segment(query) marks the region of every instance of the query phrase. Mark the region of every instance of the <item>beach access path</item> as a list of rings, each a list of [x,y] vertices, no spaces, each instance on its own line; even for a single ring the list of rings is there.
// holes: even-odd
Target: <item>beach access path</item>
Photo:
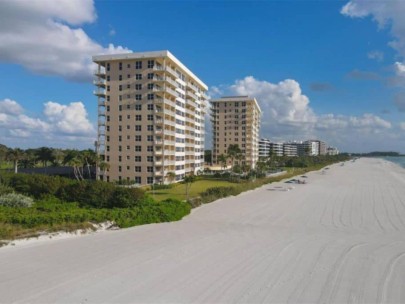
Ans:
[[[226,198],[194,210],[190,215],[178,222],[148,225],[72,238],[0,248],[0,302],[7,303],[200,303],[405,303],[405,169],[381,159],[362,158],[354,162],[332,165],[327,169],[307,174],[306,184],[273,183],[235,197]]]

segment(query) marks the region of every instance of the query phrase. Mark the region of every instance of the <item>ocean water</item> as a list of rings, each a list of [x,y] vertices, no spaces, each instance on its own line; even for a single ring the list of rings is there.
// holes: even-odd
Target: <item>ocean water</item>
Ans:
[[[405,156],[401,156],[397,157],[381,157],[384,159],[395,163],[401,165],[404,169],[405,167]]]

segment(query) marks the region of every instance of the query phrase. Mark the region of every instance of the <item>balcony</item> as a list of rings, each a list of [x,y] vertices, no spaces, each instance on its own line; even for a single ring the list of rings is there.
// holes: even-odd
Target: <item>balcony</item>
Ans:
[[[98,104],[99,107],[105,107],[106,106],[105,101],[99,101]]]
[[[195,94],[190,91],[187,91],[186,94],[188,96],[195,100],[198,100],[198,98]]]
[[[100,70],[95,70],[94,73],[95,76],[105,79],[103,78],[106,78],[106,73],[105,69],[98,69]]]
[[[107,90],[103,89],[98,88],[98,89],[93,91],[93,94],[99,97],[106,97],[106,91]]]
[[[102,119],[99,119],[98,121],[98,125],[101,126],[105,126],[106,125],[106,121]]]
[[[159,145],[159,146],[163,145],[163,140],[155,140],[155,145]]]
[[[95,85],[99,87],[103,87],[103,89],[106,85],[106,80],[100,79],[96,79],[98,80],[94,80],[93,83]]]

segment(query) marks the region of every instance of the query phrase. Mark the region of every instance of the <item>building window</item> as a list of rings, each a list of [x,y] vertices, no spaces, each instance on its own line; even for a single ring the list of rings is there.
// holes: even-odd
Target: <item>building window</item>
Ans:
[[[140,184],[141,184],[141,177],[137,176],[135,178],[135,183]]]
[[[141,156],[135,156],[135,162],[141,162]]]
[[[129,120],[130,119],[130,115],[127,115],[127,119]]]
[[[153,184],[153,181],[154,183],[153,177],[147,177],[147,184]]]
[[[135,90],[142,90],[142,84],[136,84],[135,86]]]
[[[153,146],[147,146],[147,151],[149,152],[153,152]]]
[[[147,106],[147,110],[153,110],[154,109],[154,105],[152,104],[148,104]]]
[[[142,119],[142,115],[136,115],[135,117],[136,119],[134,120],[138,121],[141,121]]]
[[[148,125],[147,128],[148,131],[153,131],[154,130],[154,126],[152,125]]]
[[[142,135],[135,135],[135,141],[139,141],[137,142],[142,141],[141,136]]]
[[[119,173],[120,172],[122,172],[122,167],[120,165],[118,168]]]
[[[130,89],[130,84],[127,84],[127,89]],[[128,97],[129,99],[129,96]]]
[[[119,121],[122,121],[122,115],[119,115]]]
[[[153,156],[147,156],[147,161],[149,162],[153,162]]]
[[[135,69],[142,69],[142,61],[136,61],[135,64]]]
[[[122,81],[122,75],[119,75],[119,81]]]
[[[141,127],[143,126],[139,125],[135,125],[135,131],[141,131],[142,128]]]
[[[154,86],[154,84],[153,83],[149,83],[147,86],[147,87],[148,90],[152,90]]]
[[[107,65],[106,70],[109,71],[110,71],[110,63],[107,63]]]
[[[122,160],[122,156],[119,156],[118,159],[119,162],[123,161]]]
[[[154,94],[147,94],[147,100],[154,100]]]
[[[122,126],[120,124],[118,128],[119,130],[120,133],[122,130]]]
[[[135,100],[142,100],[142,95],[140,94],[136,94],[135,96]]]
[[[119,62],[119,70],[122,70],[122,62]]]
[[[153,172],[154,170],[153,171],[153,166],[148,166],[147,168],[147,172]]]
[[[141,166],[135,166],[135,172],[141,172]]]
[[[153,135],[148,135],[147,137],[147,141],[153,141]]]
[[[154,60],[148,60],[148,68],[153,68],[154,66]]]
[[[153,79],[154,75],[153,73],[148,73],[147,78],[148,79],[150,80]]]
[[[119,91],[122,91],[122,85],[119,85]]]
[[[122,140],[122,136],[120,134],[118,137],[118,141],[121,142]]]
[[[147,120],[149,121],[153,121],[153,115],[152,114],[148,114],[147,116]]]
[[[127,78],[130,79],[131,75],[129,74],[127,74]]]
[[[141,152],[142,150],[142,146],[135,146],[135,151],[137,152]]]
[[[122,146],[120,146],[122,145],[118,146],[118,151],[121,152],[122,150]]]
[[[140,104],[136,104],[135,106],[135,110],[140,111],[142,110],[142,105]]]
[[[141,80],[142,78],[142,74],[136,74],[136,80]]]

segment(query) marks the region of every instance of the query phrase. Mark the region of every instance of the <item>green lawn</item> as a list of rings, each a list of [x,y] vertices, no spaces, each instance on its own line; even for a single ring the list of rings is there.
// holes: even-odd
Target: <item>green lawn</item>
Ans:
[[[213,187],[224,186],[234,186],[237,184],[226,181],[218,180],[199,180],[191,184],[189,192],[189,198],[197,197],[202,192],[203,192],[209,188]],[[173,184],[173,188],[169,189],[157,190],[155,192],[154,197],[156,201],[161,201],[168,198],[173,198],[181,200],[186,200],[185,189],[185,184],[177,183],[178,184]],[[153,196],[153,191],[149,190],[148,193]]]

